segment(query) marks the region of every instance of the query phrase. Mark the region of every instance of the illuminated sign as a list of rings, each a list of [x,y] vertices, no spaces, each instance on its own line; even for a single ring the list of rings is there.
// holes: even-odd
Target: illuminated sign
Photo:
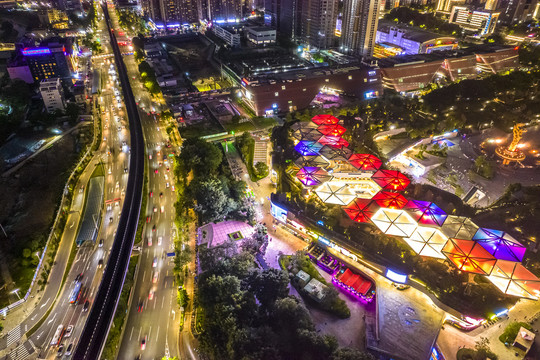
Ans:
[[[285,223],[287,219],[287,210],[284,209],[272,203],[271,204],[271,215],[278,220]]]
[[[329,240],[321,236],[320,235],[318,239],[319,241],[320,242],[328,246],[331,246],[331,244]]]
[[[389,279],[397,283],[405,284],[407,281],[407,275],[398,273],[388,269],[385,276]]]
[[[35,48],[29,49],[31,48],[26,48],[22,50],[22,54],[25,56],[40,55],[50,54],[51,52],[49,48]]]

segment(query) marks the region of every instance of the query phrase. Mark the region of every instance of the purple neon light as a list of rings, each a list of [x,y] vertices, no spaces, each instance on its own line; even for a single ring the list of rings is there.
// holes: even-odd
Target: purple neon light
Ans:
[[[416,221],[423,225],[442,226],[444,222],[448,216],[442,209],[432,202],[423,201],[415,200],[410,200],[407,204],[404,209],[408,211]]]
[[[479,228],[473,238],[477,242],[492,255],[497,259],[510,261],[521,262],[526,251],[526,247],[520,243],[508,234],[502,231],[484,228]]]
[[[295,150],[304,156],[314,156],[319,155],[319,151],[322,147],[323,146],[319,143],[312,141],[301,141],[295,146]]]
[[[330,179],[331,177],[327,172],[319,167],[303,167],[296,175],[299,180],[306,186],[313,186],[318,185]]]
[[[25,56],[39,55],[43,55],[50,54],[51,52],[49,48],[26,48],[22,50],[22,54]]]

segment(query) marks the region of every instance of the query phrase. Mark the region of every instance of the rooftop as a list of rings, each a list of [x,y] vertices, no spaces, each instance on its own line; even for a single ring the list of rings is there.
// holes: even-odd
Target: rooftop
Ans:
[[[388,33],[390,30],[390,28],[397,28],[404,31],[403,38],[422,43],[428,41],[440,38],[455,39],[455,37],[442,35],[415,27],[399,24],[391,21],[387,21],[381,20],[379,23],[378,31]]]
[[[205,244],[210,248],[219,246],[231,239],[238,241],[244,238],[251,236],[254,232],[254,228],[248,224],[238,221],[224,221],[226,222],[214,223],[209,223],[199,228],[200,235],[199,242],[200,245]]]

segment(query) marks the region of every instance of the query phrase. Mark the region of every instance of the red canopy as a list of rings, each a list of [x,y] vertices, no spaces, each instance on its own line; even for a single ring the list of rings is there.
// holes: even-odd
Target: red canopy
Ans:
[[[398,193],[387,191],[380,191],[371,198],[380,206],[383,207],[397,209],[401,209],[407,204],[408,200],[402,195]]]
[[[496,258],[492,255],[478,243],[472,240],[456,239],[451,238],[447,243],[442,250],[442,252],[458,269],[463,271],[485,275],[489,275],[491,272],[496,262]]]
[[[337,118],[331,115],[323,114],[319,115],[317,115],[312,118],[312,121],[318,125],[327,124],[336,124],[340,121]]]
[[[349,216],[353,221],[360,222],[369,222],[371,217],[376,211],[379,207],[376,202],[371,199],[367,199],[357,198],[347,206],[343,207],[344,210]]]
[[[340,148],[344,146],[347,147],[349,146],[349,143],[344,139],[338,136],[329,136],[326,135],[321,137],[318,141],[320,143],[324,145],[332,146],[333,147]]]
[[[337,136],[342,136],[346,131],[346,129],[342,126],[338,124],[323,124],[318,127],[317,130],[324,135]]]
[[[403,190],[409,185],[410,181],[405,175],[398,171],[392,170],[380,170],[373,174],[372,179],[384,189],[392,190],[396,190],[398,191]]]
[[[343,273],[336,275],[336,279],[345,285],[358,293],[365,296],[370,289],[372,285],[371,281],[362,277],[361,275],[353,273],[348,267]]]
[[[382,166],[382,161],[378,158],[373,155],[369,154],[353,154],[349,159],[350,164],[356,168],[362,170],[370,171],[377,170]]]

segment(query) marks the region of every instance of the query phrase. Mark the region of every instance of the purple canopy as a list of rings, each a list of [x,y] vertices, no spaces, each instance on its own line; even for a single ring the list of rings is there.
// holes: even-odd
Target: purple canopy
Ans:
[[[299,141],[299,143],[295,146],[295,150],[304,156],[314,156],[319,155],[319,150],[323,147],[320,143],[312,141]]]
[[[442,226],[448,216],[442,209],[432,202],[423,201],[415,200],[409,200],[407,204],[403,209],[408,211],[416,221],[423,225]]]
[[[521,262],[524,256],[527,247],[525,247],[511,236],[503,231],[484,228],[479,228],[475,235],[473,236],[473,240],[477,241],[478,243],[497,259]]]
[[[331,179],[333,177],[324,170],[319,167],[303,167],[296,175],[299,180],[306,186],[314,186],[319,185]]]

